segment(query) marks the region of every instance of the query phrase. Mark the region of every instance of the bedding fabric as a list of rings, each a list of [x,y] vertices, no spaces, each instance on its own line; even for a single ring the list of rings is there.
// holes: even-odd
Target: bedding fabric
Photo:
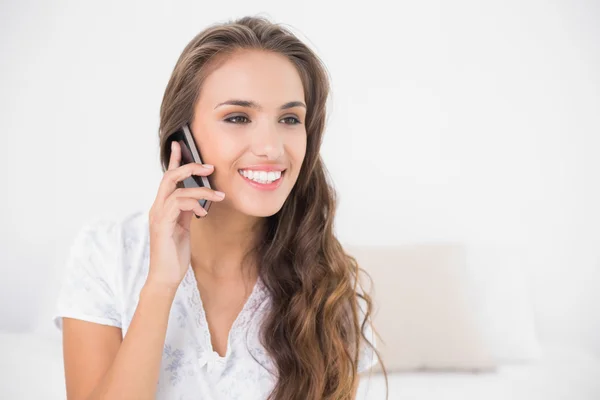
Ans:
[[[531,364],[500,367],[497,373],[457,373],[423,372],[397,373],[389,376],[390,400],[595,400],[600,399],[600,359],[573,347],[545,346],[541,359]],[[56,400],[65,400],[64,378],[60,338],[49,338],[29,333],[0,333],[0,370],[2,377],[0,381],[0,399],[23,400],[35,399]],[[357,399],[385,400],[385,383],[382,375],[363,376]]]
[[[593,356],[588,352],[570,347],[552,346],[543,348],[540,359],[528,364],[500,366],[497,372],[463,373],[421,372],[399,373],[389,376],[389,400],[567,400],[600,400],[600,358]],[[380,400],[385,398],[385,383],[383,375],[374,375],[361,383],[358,399]]]

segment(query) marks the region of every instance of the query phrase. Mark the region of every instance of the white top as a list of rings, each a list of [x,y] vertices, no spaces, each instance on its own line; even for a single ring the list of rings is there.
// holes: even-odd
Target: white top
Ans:
[[[212,347],[210,333],[195,276],[190,266],[176,293],[170,313],[162,359],[156,398],[184,400],[190,399],[234,399],[261,400],[266,399],[276,383],[277,372],[274,363],[260,342],[258,334],[261,318],[272,302],[261,279],[257,280],[252,292],[230,330],[225,357],[221,357]],[[115,221],[100,219],[87,223],[77,235],[71,247],[67,263],[67,270],[58,300],[54,323],[61,330],[63,316],[121,328],[124,337],[134,314],[149,269],[149,230],[147,213],[137,212]],[[359,372],[365,371],[378,362],[376,354],[363,342],[359,363]],[[371,342],[376,345],[375,338],[368,324],[365,333]]]

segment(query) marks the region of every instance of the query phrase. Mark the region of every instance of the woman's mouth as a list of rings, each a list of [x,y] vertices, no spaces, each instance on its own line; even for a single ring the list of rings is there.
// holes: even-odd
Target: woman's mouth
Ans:
[[[286,171],[269,171],[237,170],[243,179],[253,187],[257,189],[264,190],[273,190],[280,186]]]

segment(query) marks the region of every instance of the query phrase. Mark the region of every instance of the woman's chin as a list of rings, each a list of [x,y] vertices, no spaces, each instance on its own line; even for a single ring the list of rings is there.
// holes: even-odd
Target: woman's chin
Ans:
[[[279,212],[281,208],[281,204],[273,205],[263,204],[261,205],[257,204],[255,205],[247,205],[240,210],[243,213],[250,216],[259,217],[269,217]]]
[[[273,215],[280,211],[289,193],[286,189],[285,185],[282,185],[275,190],[267,191],[256,190],[255,188],[243,188],[235,193],[235,199],[230,195],[229,199],[237,210],[246,215],[258,217],[268,217]]]
[[[253,196],[248,196],[247,194],[235,199],[228,198],[230,201],[229,206],[235,208],[236,211],[242,214],[255,217],[268,217],[273,215],[280,211],[286,199],[281,199],[280,196],[274,196],[271,198],[256,198]]]

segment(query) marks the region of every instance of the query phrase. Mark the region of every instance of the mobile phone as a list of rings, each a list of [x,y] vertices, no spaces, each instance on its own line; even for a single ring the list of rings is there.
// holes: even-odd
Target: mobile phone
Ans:
[[[193,162],[202,164],[203,162],[198,147],[195,142],[188,123],[186,123],[183,127],[171,136],[170,140],[175,140],[180,144],[181,152],[181,161],[180,165],[188,164]],[[182,181],[184,187],[187,188],[203,187],[212,188],[210,184],[207,176],[192,175]],[[212,201],[204,199],[199,199],[199,203],[207,212],[209,209]],[[170,144],[168,148],[170,150]]]

